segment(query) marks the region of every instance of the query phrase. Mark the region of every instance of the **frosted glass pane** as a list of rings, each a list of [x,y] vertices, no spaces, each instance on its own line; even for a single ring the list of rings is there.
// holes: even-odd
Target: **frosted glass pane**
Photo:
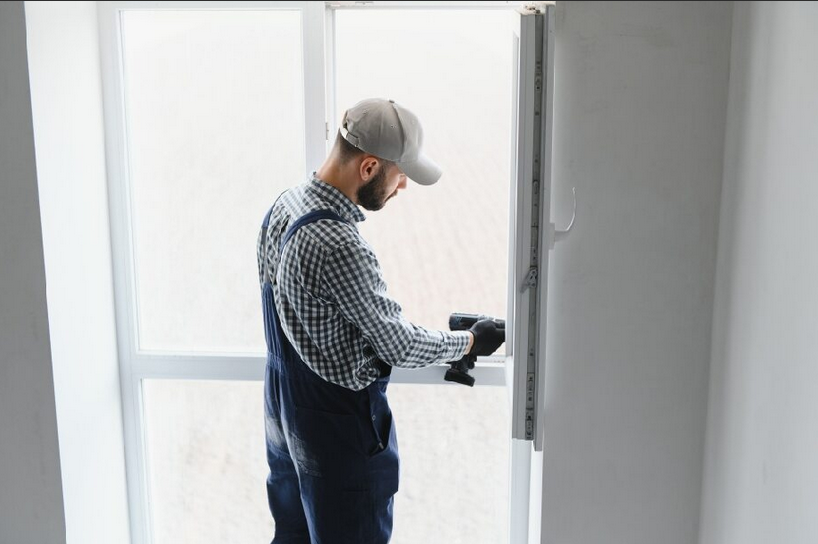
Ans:
[[[511,15],[505,10],[455,11],[433,10],[339,10],[336,14],[337,123],[346,108],[366,97],[392,98],[415,112],[423,122],[426,152],[443,167],[443,177],[435,186],[423,187],[413,183],[380,212],[369,212],[360,229],[379,257],[390,292],[413,322],[445,330],[450,312],[457,311],[489,314],[506,317],[508,212],[510,182],[512,59]]]
[[[265,211],[281,191],[305,180],[304,115],[300,12],[296,11],[126,11],[123,15],[124,69],[140,345],[144,349],[199,351],[259,352],[264,350],[255,247],[256,237]]]
[[[153,522],[154,544],[253,542],[270,542],[274,523],[268,511],[265,482],[268,469],[265,456],[263,401],[263,383],[255,382],[144,380],[143,387],[151,513]]]
[[[453,544],[501,544],[508,541],[509,477],[509,456],[510,434],[507,390],[503,387],[482,387],[468,388],[458,385],[420,385],[394,384],[389,386],[388,397],[394,414],[401,458],[401,481],[395,504],[395,523],[392,544],[442,543]]]
[[[155,544],[247,542],[270,542],[274,526],[267,508],[265,482],[267,470],[264,454],[262,388],[261,383],[210,381],[146,380],[143,384],[151,506]],[[395,504],[393,544],[439,543],[464,544],[498,544],[507,541],[509,456],[508,402],[505,388],[390,384],[388,395],[394,414],[401,458],[401,481]]]

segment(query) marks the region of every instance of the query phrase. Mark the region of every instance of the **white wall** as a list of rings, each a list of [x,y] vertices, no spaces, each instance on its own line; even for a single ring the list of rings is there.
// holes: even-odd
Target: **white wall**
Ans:
[[[702,510],[701,544],[818,543],[818,343],[818,72],[815,64],[818,53],[818,4],[814,2],[744,2],[736,3],[717,277],[706,464]]]
[[[97,14],[96,2],[25,2],[30,79],[44,247],[56,401],[68,543],[105,542],[126,543],[129,537],[122,420],[115,326],[107,200]]]
[[[18,544],[65,543],[65,531],[48,320],[45,277],[27,62],[25,14],[22,2],[0,2],[0,544]]]
[[[548,356],[541,542],[558,544],[691,544],[697,541],[702,472],[718,218],[727,99],[732,3],[719,2],[568,2],[557,3],[554,177],[553,207],[558,226],[565,225],[570,217],[570,186],[576,186],[579,204],[575,232],[553,252],[549,279]]]

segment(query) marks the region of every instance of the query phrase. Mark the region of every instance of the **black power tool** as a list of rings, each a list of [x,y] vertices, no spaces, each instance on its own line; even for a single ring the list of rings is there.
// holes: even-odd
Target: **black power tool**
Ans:
[[[450,368],[446,372],[444,380],[454,382],[469,386],[473,386],[475,382],[475,378],[469,374],[469,370],[474,368],[477,356],[472,354],[467,354],[459,360],[450,362]],[[488,316],[475,314],[456,313],[452,313],[449,318],[449,327],[451,331],[458,331],[469,330],[477,321],[487,319],[494,321],[498,329],[505,329],[505,321]]]

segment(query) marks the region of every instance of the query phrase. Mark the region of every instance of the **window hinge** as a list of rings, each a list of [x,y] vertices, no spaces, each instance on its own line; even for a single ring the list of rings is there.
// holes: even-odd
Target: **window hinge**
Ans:
[[[325,122],[325,140],[328,141],[329,141],[329,126],[328,122]]]
[[[529,289],[537,286],[538,274],[538,267],[531,267],[522,282],[521,292],[524,292]]]

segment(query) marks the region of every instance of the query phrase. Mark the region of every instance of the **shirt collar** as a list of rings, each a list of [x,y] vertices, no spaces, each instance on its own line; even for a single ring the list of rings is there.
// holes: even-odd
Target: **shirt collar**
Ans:
[[[337,209],[342,217],[353,222],[361,222],[365,220],[365,216],[354,202],[353,202],[337,188],[324,181],[317,177],[315,172],[313,172],[309,182],[309,189],[314,191],[317,195]]]

